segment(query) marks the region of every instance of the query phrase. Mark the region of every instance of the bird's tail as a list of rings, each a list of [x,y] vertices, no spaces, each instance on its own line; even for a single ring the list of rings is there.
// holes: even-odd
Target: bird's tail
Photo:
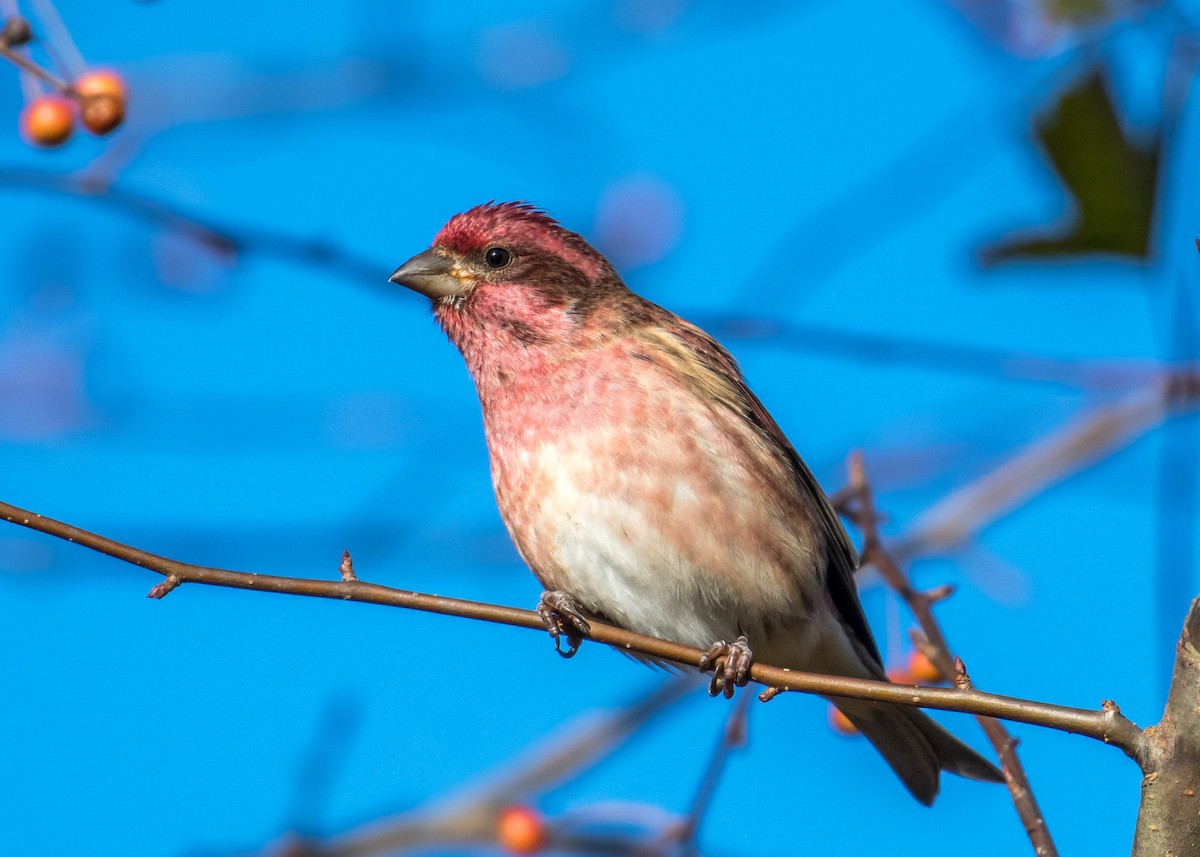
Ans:
[[[989,782],[1004,782],[1004,776],[998,768],[974,750],[948,732],[920,710],[914,707],[835,697],[830,699],[879,751],[912,794],[924,805],[931,805],[939,792],[939,772],[943,770],[972,779]]]

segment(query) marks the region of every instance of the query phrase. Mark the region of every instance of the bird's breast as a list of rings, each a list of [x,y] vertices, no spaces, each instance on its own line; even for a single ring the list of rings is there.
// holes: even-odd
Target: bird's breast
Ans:
[[[752,431],[653,364],[632,358],[591,361],[561,368],[534,383],[511,383],[481,390],[494,483],[501,514],[521,554],[546,587],[568,591],[586,606],[633,630],[701,646],[757,626],[762,617],[799,614],[812,607],[803,603],[821,574],[816,558],[821,552],[792,509],[772,499],[778,493],[764,490],[763,480],[782,478],[778,464]]]

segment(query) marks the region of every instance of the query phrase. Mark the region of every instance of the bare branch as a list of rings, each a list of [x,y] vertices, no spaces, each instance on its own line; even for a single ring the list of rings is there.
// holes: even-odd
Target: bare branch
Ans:
[[[6,44],[0,43],[0,58],[9,62],[26,72],[42,80],[53,88],[62,93],[71,94],[71,88],[69,84],[51,73]]]
[[[285,577],[198,566],[163,557],[0,501],[0,519],[66,540],[168,577],[173,575],[183,584],[192,583],[384,605],[493,622],[545,632],[543,621],[535,611],[395,589],[358,580],[350,581]],[[1143,753],[1142,732],[1118,711],[1099,711],[1055,705],[976,691],[905,685],[801,672],[758,664],[750,672],[754,682],[784,690],[855,698],[996,717],[1082,735],[1117,746],[1139,763]],[[638,634],[593,621],[589,639],[629,652],[697,668],[706,652],[689,646]]]
[[[867,478],[862,453],[853,453],[849,461],[850,476],[848,488],[854,501],[851,511],[863,534],[863,562],[874,566],[892,589],[902,597],[922,628],[923,650],[944,677],[952,677],[958,693],[976,694],[962,659],[955,657],[932,610],[932,605],[945,596],[940,592],[930,593],[918,591],[884,544],[878,528],[879,517],[874,504],[872,488]],[[1056,857],[1057,851],[1023,767],[1015,751],[1016,742],[998,721],[984,712],[975,712],[983,730],[997,752],[1014,805],[1038,857]],[[1132,727],[1130,737],[1135,744],[1121,748],[1138,762],[1145,743],[1141,733],[1128,720],[1120,719]],[[1113,717],[1121,717],[1118,709]]]

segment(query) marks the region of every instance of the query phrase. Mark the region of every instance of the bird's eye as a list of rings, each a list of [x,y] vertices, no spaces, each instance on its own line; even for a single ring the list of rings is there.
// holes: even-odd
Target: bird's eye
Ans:
[[[495,269],[500,269],[505,267],[512,262],[512,255],[510,251],[502,247],[491,247],[486,250],[484,254],[484,260],[489,267]]]

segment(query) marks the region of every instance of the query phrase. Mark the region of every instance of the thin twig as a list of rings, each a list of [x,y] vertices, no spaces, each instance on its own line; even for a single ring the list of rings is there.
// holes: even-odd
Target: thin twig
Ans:
[[[977,694],[961,659],[954,656],[932,609],[933,602],[942,599],[916,589],[907,575],[884,545],[878,526],[879,519],[861,451],[850,456],[849,490],[854,501],[853,519],[860,528],[863,538],[862,561],[875,567],[891,588],[901,596],[920,625],[926,644],[923,650],[943,675],[954,680],[955,688],[951,693]],[[1038,857],[1055,857],[1058,853],[1023,767],[1015,751],[1016,742],[1001,723],[985,712],[975,712],[983,730],[999,757],[1012,800]],[[1139,762],[1144,759],[1145,743],[1139,738],[1138,755],[1125,751]]]
[[[731,709],[700,783],[685,821],[679,829],[677,842],[689,846],[694,846],[699,827],[711,802],[731,752],[745,745],[747,730],[747,706],[754,696],[743,693]]]
[[[19,52],[4,44],[0,44],[0,57],[28,73],[42,80],[61,93],[70,94],[72,90],[70,84],[51,73]]]
[[[192,583],[384,605],[493,622],[545,632],[544,622],[535,611],[395,589],[358,580],[350,581],[285,577],[199,566],[163,557],[0,501],[0,519],[69,541],[165,576],[178,578],[181,584]],[[906,685],[801,672],[758,664],[752,668],[751,679],[765,686],[800,692],[839,696],[989,716],[1056,729],[1113,744],[1141,765],[1145,739],[1137,726],[1116,710],[1087,710],[974,691]],[[632,652],[697,668],[706,652],[692,647],[639,634],[592,621],[590,639],[625,652]]]

